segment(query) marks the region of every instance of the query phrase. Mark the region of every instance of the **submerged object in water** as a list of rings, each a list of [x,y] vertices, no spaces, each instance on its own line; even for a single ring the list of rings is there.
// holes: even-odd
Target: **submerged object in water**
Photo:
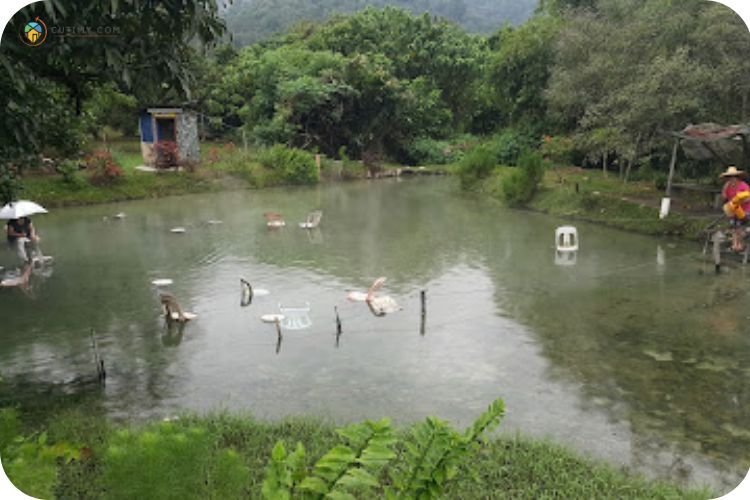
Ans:
[[[299,223],[299,227],[305,229],[313,229],[318,227],[320,223],[322,216],[322,211],[316,210],[317,211],[310,212],[307,216],[304,222]]]
[[[265,314],[261,316],[261,320],[266,323],[280,323],[283,319],[284,321],[285,316],[281,314]]]
[[[267,227],[272,228],[278,228],[283,227],[286,225],[281,214],[274,212],[267,212],[263,214],[263,215],[266,220]]]
[[[241,302],[241,306],[247,306],[251,304],[253,296],[253,291],[252,287],[248,281],[242,278],[240,278],[242,293]]]

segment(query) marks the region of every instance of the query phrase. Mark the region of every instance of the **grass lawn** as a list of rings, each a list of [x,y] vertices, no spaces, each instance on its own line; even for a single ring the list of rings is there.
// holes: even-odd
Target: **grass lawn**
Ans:
[[[669,216],[662,220],[658,218],[660,202],[665,193],[656,189],[653,182],[631,181],[625,184],[613,173],[604,174],[599,171],[576,168],[552,168],[547,170],[537,192],[528,204],[528,208],[553,215],[600,223],[609,226],[652,235],[671,235],[700,240],[705,237],[703,231],[707,225],[722,214],[718,211],[712,211],[708,198],[698,193],[681,194],[673,197]],[[514,171],[516,167],[497,167],[489,178],[484,180],[479,189],[484,193],[494,198],[503,199],[502,181]]]
[[[90,411],[68,409],[45,414],[44,421],[25,429],[25,433],[35,430],[28,442],[37,443],[43,430],[46,444],[54,448],[81,450],[76,459],[50,464],[57,472],[34,478],[45,482],[53,496],[65,498],[262,498],[262,487],[273,448],[278,441],[285,441],[287,451],[294,449],[297,442],[303,443],[306,451],[304,461],[307,470],[331,448],[343,443],[334,426],[317,419],[301,417],[277,422],[263,422],[246,415],[218,414],[203,416],[187,415],[177,420],[128,426],[116,425]],[[461,463],[454,478],[437,498],[457,499],[504,498],[586,498],[689,499],[704,500],[717,495],[707,490],[689,490],[662,482],[649,481],[607,465],[592,461],[554,444],[516,437],[488,439]],[[9,439],[7,411],[0,411],[0,450]],[[16,472],[19,485],[34,476],[23,476],[23,465],[6,467],[12,481]],[[382,490],[377,488],[355,498],[382,498]],[[397,438],[402,441],[408,438],[409,429],[397,429]],[[387,468],[378,479],[381,486],[389,484]],[[402,446],[396,445],[398,457],[405,452]]]

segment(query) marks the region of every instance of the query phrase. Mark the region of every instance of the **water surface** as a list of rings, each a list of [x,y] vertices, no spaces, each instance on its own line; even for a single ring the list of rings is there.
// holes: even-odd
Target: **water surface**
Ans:
[[[574,265],[555,264],[554,228],[569,222],[459,195],[452,181],[424,179],[203,195],[61,210],[35,218],[46,251],[56,257],[51,276],[34,275],[30,294],[0,289],[0,371],[15,399],[46,399],[54,390],[72,391],[66,383],[95,375],[89,330],[93,328],[108,374],[106,387],[94,397],[114,419],[162,418],[183,410],[245,410],[271,420],[301,413],[325,416],[339,422],[387,416],[406,423],[434,414],[464,427],[495,398],[502,397],[508,409],[501,431],[551,439],[591,456],[686,485],[709,485],[724,493],[737,485],[750,467],[750,355],[748,278],[743,271],[722,275],[702,274],[697,244],[649,238],[576,222],[582,243]],[[152,279],[173,278],[170,289],[186,309],[200,315],[181,332],[165,328]],[[346,302],[347,290],[365,290],[378,275],[389,278],[383,290],[404,308],[386,317],[374,317],[363,303]],[[260,315],[278,312],[281,306],[310,305],[309,328],[285,331],[280,345],[273,326],[260,322]],[[241,308],[239,277],[272,292]],[[309,210],[323,209],[322,228],[309,232],[296,227]],[[261,216],[264,211],[281,211],[289,224],[281,230],[268,231]],[[419,290],[427,291],[427,321],[421,335]],[[340,315],[344,332],[337,340],[334,307]],[[0,264],[12,264],[12,254],[4,252]],[[169,233],[176,225],[187,228],[186,234]],[[110,217],[121,210],[128,216],[121,221]]]

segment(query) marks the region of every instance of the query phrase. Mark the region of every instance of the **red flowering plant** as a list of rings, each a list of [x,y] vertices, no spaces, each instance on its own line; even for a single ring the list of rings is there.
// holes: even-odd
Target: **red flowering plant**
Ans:
[[[176,141],[159,141],[155,143],[156,163],[156,168],[169,168],[178,166],[178,147]]]
[[[84,163],[87,171],[91,172],[90,180],[92,184],[99,185],[106,185],[111,184],[119,180],[124,174],[122,169],[114,160],[110,152],[106,150],[97,150],[85,157]]]

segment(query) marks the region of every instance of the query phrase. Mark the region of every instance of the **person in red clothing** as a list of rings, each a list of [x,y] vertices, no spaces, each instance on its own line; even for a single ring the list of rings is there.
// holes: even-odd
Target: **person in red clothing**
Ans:
[[[727,179],[722,189],[722,195],[726,202],[724,206],[724,210],[728,217],[730,217],[730,222],[734,228],[733,234],[732,249],[737,252],[744,251],[744,245],[742,235],[743,227],[748,221],[750,210],[750,186],[743,180],[746,176],[745,172],[736,168],[735,166],[731,166],[719,177]]]

